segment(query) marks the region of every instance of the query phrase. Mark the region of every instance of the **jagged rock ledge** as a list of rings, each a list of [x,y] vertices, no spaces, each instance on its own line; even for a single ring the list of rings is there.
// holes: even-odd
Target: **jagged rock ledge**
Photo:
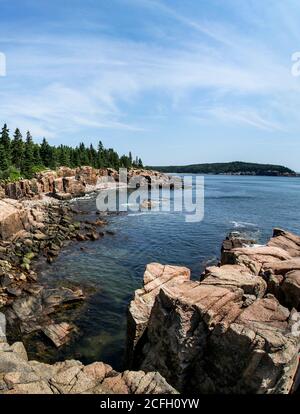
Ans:
[[[57,363],[53,365],[46,364],[35,361],[28,361],[26,350],[21,342],[17,342],[10,346],[2,335],[0,330],[0,394],[175,394],[176,390],[168,384],[160,374],[156,372],[146,373],[142,371],[135,372],[131,371],[127,371],[120,373],[113,370],[111,366],[98,362],[85,366],[79,361],[71,360]]]
[[[40,198],[47,194],[60,200],[70,200],[71,198],[84,196],[86,193],[107,188],[114,183],[119,183],[120,179],[119,172],[111,168],[95,169],[88,166],[73,169],[65,167],[60,167],[55,171],[49,170],[39,173],[31,180],[25,179],[9,183],[0,183],[0,198],[8,198],[17,200],[26,199],[35,199]],[[140,169],[132,169],[128,171],[128,180],[136,181],[143,185],[150,183],[160,186],[174,186],[173,180],[166,175],[155,171]],[[128,183],[120,183],[125,186]]]
[[[67,290],[62,288],[58,291],[52,292],[37,283],[37,275],[31,267],[38,257],[44,256],[50,264],[59,254],[63,246],[71,240],[82,241],[95,241],[103,237],[110,230],[104,231],[103,227],[108,223],[95,212],[93,219],[78,218],[78,212],[74,211],[66,200],[84,195],[88,192],[104,189],[113,185],[117,186],[119,181],[119,175],[117,171],[110,169],[96,170],[90,167],[82,167],[73,170],[69,168],[62,167],[55,171],[46,171],[37,175],[34,179],[5,184],[0,191],[0,195],[7,197],[0,199],[0,306],[6,306],[5,312],[10,326],[17,327],[22,334],[29,334],[40,330],[57,346],[63,345],[70,336],[72,325],[66,323],[57,324],[49,317],[60,305],[85,299],[83,292],[71,291],[66,295]],[[128,179],[134,177],[137,181],[167,183],[169,177],[153,171],[139,170],[130,170]],[[50,310],[45,297],[55,297],[55,293],[61,300],[57,301],[55,308]],[[67,297],[73,297],[72,301]]]
[[[109,231],[102,231],[107,222],[97,214],[95,219],[75,221],[78,212],[74,211],[66,201],[75,197],[82,196],[89,192],[101,190],[111,186],[110,176],[116,184],[119,179],[118,172],[109,169],[95,170],[89,167],[73,170],[61,167],[58,171],[48,171],[31,180],[24,180],[0,186],[0,307],[6,314],[0,313],[0,393],[10,394],[37,393],[48,394],[71,393],[152,393],[163,394],[176,393],[175,389],[168,385],[159,373],[130,372],[118,373],[109,366],[100,362],[85,366],[80,361],[67,361],[50,365],[28,360],[27,354],[23,343],[17,342],[10,346],[7,342],[4,332],[7,323],[10,328],[16,325],[23,336],[38,331],[43,333],[55,346],[60,347],[68,341],[74,327],[68,322],[56,323],[51,316],[64,305],[75,303],[84,300],[84,294],[81,289],[71,289],[63,287],[51,289],[39,284],[36,272],[31,268],[37,257],[44,256],[50,264],[58,255],[65,243],[71,240],[82,241],[97,240]],[[128,177],[142,178],[147,183],[153,180],[163,185],[168,183],[168,177],[159,173],[142,170],[131,170]]]
[[[300,303],[300,238],[291,233],[276,229],[272,238],[266,246],[246,246],[243,241],[228,238],[223,244],[221,266],[213,266],[206,269],[200,281],[190,281],[190,271],[186,268],[171,266],[165,266],[155,263],[148,265],[144,277],[144,287],[136,291],[135,296],[129,307],[128,324],[128,360],[130,368],[160,372],[163,377],[180,392],[211,393],[289,393],[295,391],[299,383],[300,315],[297,311]]]

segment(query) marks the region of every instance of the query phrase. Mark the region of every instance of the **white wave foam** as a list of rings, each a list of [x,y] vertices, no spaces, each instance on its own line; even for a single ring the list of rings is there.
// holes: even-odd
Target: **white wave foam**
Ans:
[[[164,215],[169,213],[163,212],[159,212],[147,211],[143,211],[145,212],[130,213],[126,216],[131,217],[133,217],[145,215]]]
[[[256,227],[258,226],[254,223],[246,222],[231,221],[231,224],[235,225],[234,226],[234,228],[243,228],[252,227]]]

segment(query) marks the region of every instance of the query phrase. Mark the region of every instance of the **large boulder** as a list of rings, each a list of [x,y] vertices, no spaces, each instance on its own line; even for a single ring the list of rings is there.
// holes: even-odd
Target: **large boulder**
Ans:
[[[267,245],[273,247],[279,247],[286,251],[287,251],[290,256],[295,257],[300,256],[300,237],[290,232],[280,229],[274,229],[273,236],[270,240]]]
[[[130,303],[128,315],[127,343],[127,358],[132,364],[133,352],[138,343],[141,339],[147,327],[148,322],[156,297],[162,286],[177,286],[190,278],[190,270],[184,267],[166,266],[156,263],[152,263],[147,266],[144,276],[144,286],[142,289],[136,290],[134,300]]]
[[[274,294],[281,303],[291,309],[294,307],[300,311],[300,290],[299,286],[300,258],[300,237],[289,232],[279,229],[274,229],[273,236],[265,246],[257,246],[251,247],[247,246],[233,247],[228,243],[223,243],[222,258],[222,264],[246,267],[251,273],[264,279],[267,283],[267,288],[268,292]]]
[[[215,266],[207,268],[203,276],[203,280],[202,284],[207,284],[207,285],[224,287],[235,290],[238,288],[242,289],[246,295],[253,295],[256,297],[263,297],[267,289],[267,284],[262,278],[251,273],[247,267],[238,265],[226,265],[219,267]]]
[[[79,180],[74,177],[65,177],[61,180],[63,180],[63,191],[66,193],[70,194],[74,197],[80,197],[85,195],[85,189],[86,185],[83,181]],[[62,191],[58,191],[59,194]]]
[[[83,181],[85,184],[90,185],[95,185],[97,184],[97,180],[99,175],[99,171],[91,167],[87,166],[83,167],[81,167],[76,169],[76,178],[79,180]]]
[[[208,269],[202,282],[190,281],[187,275],[177,283],[175,278],[172,283],[158,283],[148,305],[152,304],[154,294],[155,298],[149,317],[149,308],[141,307],[139,292],[129,307],[129,322],[136,317],[130,313],[138,308],[143,318],[143,336],[139,335],[138,324],[131,346],[131,366],[147,371],[158,371],[177,389],[183,392],[210,393],[289,393],[293,386],[299,363],[300,331],[297,327],[300,315],[283,307],[273,295],[264,295],[266,288],[265,282],[257,276],[253,275],[246,266],[235,265],[230,272],[230,265],[219,268],[213,267]]]
[[[14,235],[20,231],[24,229],[28,219],[28,212],[23,208],[21,204],[13,200],[8,199],[0,200],[0,239],[5,240],[10,238]]]

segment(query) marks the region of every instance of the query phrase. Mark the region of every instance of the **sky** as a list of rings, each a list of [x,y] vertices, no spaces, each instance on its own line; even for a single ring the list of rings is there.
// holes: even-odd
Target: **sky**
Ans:
[[[76,145],[81,141],[96,144],[101,139],[105,146],[114,148],[121,153],[131,152],[140,156],[146,165],[172,165],[211,162],[244,161],[283,164],[300,172],[300,77],[292,76],[292,54],[300,50],[300,34],[299,27],[300,5],[298,0],[111,0],[0,0],[0,56],[6,55],[6,76],[0,76],[0,124],[7,122],[12,132],[17,126],[25,133],[29,129],[38,143],[45,136],[52,145]]]

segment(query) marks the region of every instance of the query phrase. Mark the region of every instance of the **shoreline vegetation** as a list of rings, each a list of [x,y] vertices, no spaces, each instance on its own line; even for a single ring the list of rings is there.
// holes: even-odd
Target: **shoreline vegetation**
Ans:
[[[147,167],[150,169],[156,170],[165,173],[175,173],[198,174],[210,174],[252,176],[287,176],[291,177],[300,176],[294,171],[284,166],[268,164],[251,163],[236,161],[235,162],[223,163],[215,163],[197,164],[182,166],[157,166]]]
[[[93,145],[87,146],[81,142],[76,148],[65,145],[51,146],[44,137],[41,144],[35,143],[32,138],[31,134],[28,130],[25,141],[18,127],[11,138],[10,131],[5,123],[0,134],[0,180],[13,181],[17,181],[21,179],[29,179],[34,177],[34,175],[47,169],[54,170],[62,166],[70,168],[74,168],[82,166],[89,166],[96,169],[107,168],[119,169],[121,167],[129,169],[134,168],[143,168],[143,162],[138,156],[134,158],[131,152],[127,155],[120,156],[113,148],[106,149],[100,140],[96,149]]]

